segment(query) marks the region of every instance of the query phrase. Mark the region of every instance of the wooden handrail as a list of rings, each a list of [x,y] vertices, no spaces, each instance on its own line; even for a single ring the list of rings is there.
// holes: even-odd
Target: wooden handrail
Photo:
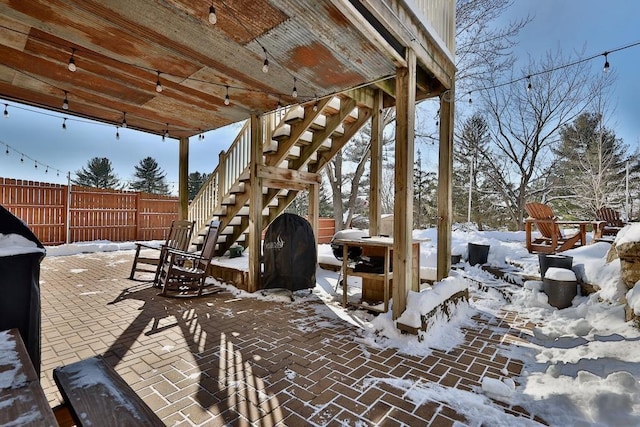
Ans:
[[[224,198],[229,192],[233,185],[249,166],[249,154],[251,139],[249,120],[247,120],[227,151],[222,151],[219,156],[218,164],[189,206],[188,219],[195,222],[195,230],[202,230],[214,214],[221,206]],[[270,139],[273,132],[283,121],[290,108],[282,108],[265,115],[263,122],[263,136]]]

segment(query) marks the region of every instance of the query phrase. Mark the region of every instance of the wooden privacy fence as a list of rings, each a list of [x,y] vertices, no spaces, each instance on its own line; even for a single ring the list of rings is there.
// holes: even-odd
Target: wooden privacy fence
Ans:
[[[172,220],[178,219],[179,201],[177,197],[135,192],[81,187],[4,178],[0,178],[0,204],[25,222],[44,245],[53,245],[86,241],[105,240],[116,242],[139,240],[163,240]]]
[[[179,201],[177,197],[163,196],[154,194],[63,185],[5,178],[0,178],[0,204],[26,223],[43,245],[57,245],[67,243],[102,240],[117,242],[140,240],[164,240],[172,220],[178,219]],[[335,223],[333,218],[319,218],[318,243],[328,243],[333,236]]]

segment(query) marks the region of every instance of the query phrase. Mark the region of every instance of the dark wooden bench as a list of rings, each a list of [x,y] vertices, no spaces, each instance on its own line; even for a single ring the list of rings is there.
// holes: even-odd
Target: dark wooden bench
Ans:
[[[55,368],[53,372],[54,379],[75,422],[79,426],[166,426],[161,420],[120,376],[117,372],[100,357],[92,357],[64,366]]]

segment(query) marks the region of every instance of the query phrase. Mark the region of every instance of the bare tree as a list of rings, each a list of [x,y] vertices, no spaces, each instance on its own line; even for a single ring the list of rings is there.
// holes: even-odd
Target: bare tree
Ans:
[[[562,126],[572,121],[585,110],[602,86],[603,80],[590,74],[588,62],[579,62],[569,67],[563,67],[558,65],[571,63],[570,58],[565,59],[559,50],[555,53],[548,53],[544,59],[538,63],[532,61],[523,75],[530,76],[525,83],[531,83],[530,88],[515,84],[495,85],[482,92],[487,115],[492,125],[492,144],[490,150],[481,154],[487,157],[493,170],[490,176],[494,186],[508,210],[513,224],[516,228],[521,229],[523,224],[524,205],[528,199],[536,194],[530,190],[529,184],[534,180],[541,181],[541,176],[547,171],[551,160],[550,147],[559,141],[559,131]],[[538,192],[542,193],[546,190],[539,187]],[[512,81],[518,78],[512,74]]]

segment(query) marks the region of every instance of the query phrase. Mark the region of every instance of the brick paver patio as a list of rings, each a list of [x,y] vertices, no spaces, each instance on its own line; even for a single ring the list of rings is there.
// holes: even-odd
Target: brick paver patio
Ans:
[[[45,257],[41,267],[42,318],[42,384],[52,407],[61,402],[61,397],[52,379],[52,369],[97,354],[102,355],[168,425],[336,426],[397,425],[420,426],[440,426],[465,425],[465,418],[443,402],[416,404],[404,396],[404,391],[391,385],[389,379],[420,380],[468,391],[480,387],[482,376],[501,378],[505,368],[512,376],[520,373],[523,363],[503,357],[499,349],[511,340],[526,339],[526,323],[512,314],[499,318],[483,314],[475,319],[479,328],[465,331],[466,343],[450,352],[434,351],[430,356],[408,356],[391,349],[377,349],[363,344],[361,330],[328,310],[320,298],[306,297],[295,302],[236,297],[232,292],[225,292],[198,299],[170,299],[161,297],[149,284],[128,280],[133,250],[59,257]],[[523,409],[501,404],[505,412],[531,418]]]

